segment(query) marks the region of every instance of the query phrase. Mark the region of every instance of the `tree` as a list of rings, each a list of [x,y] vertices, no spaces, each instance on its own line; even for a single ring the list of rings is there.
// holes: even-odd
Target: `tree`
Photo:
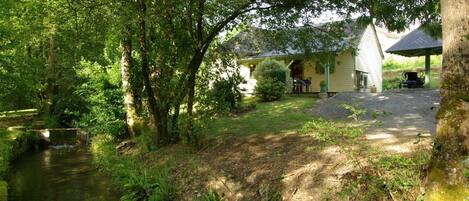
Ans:
[[[122,45],[123,49],[121,63],[122,81],[122,85],[124,93],[124,102],[126,113],[126,122],[130,136],[135,137],[137,132],[135,127],[138,120],[136,108],[135,103],[135,95],[132,88],[131,83],[131,72],[133,67],[132,58],[132,41],[131,24],[126,25],[123,31],[123,38]]]
[[[443,62],[441,92],[441,102],[437,117],[439,119],[435,147],[437,153],[434,157],[433,166],[429,176],[429,180],[428,184],[429,190],[427,200],[448,199],[458,199],[462,200],[467,198],[467,178],[464,177],[464,172],[468,169],[462,164],[467,163],[467,159],[469,152],[469,47],[469,34],[467,12],[469,9],[469,0],[458,0],[454,1],[446,0],[441,0],[441,6],[443,41]],[[453,197],[441,198],[445,195]]]
[[[169,132],[168,119],[172,118],[172,129],[177,129],[180,105],[185,103],[187,107],[187,136],[190,140],[193,135],[193,125],[194,113],[193,108],[195,101],[196,85],[200,68],[205,59],[206,54],[209,50],[217,36],[223,31],[232,29],[243,21],[251,21],[256,17],[263,19],[264,23],[274,26],[289,24],[298,20],[302,12],[313,12],[314,16],[322,13],[324,8],[340,10],[348,5],[341,1],[329,1],[320,3],[305,1],[267,1],[263,2],[247,0],[233,2],[229,1],[207,1],[203,0],[195,1],[151,1],[141,0],[137,2],[138,6],[139,29],[141,65],[146,94],[151,115],[157,128],[156,138],[157,143],[164,144],[178,139],[179,129]]]

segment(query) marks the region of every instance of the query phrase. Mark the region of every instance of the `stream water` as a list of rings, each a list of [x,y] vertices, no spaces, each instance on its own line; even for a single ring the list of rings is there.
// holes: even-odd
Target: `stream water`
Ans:
[[[11,178],[9,183],[10,187],[9,198],[10,201],[110,201],[119,200],[120,194],[111,184],[110,178],[98,171],[93,163],[93,157],[87,147],[62,147],[60,148],[51,148],[40,151],[33,151],[26,153],[13,163],[11,170]]]

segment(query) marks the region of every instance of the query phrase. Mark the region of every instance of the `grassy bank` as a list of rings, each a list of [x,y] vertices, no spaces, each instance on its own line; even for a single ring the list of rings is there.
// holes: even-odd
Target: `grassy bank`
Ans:
[[[38,136],[33,133],[20,131],[14,131],[0,130],[0,200],[2,200],[2,192],[6,198],[7,187],[7,183],[5,181],[7,177],[10,166],[10,162],[24,152],[31,148],[31,146],[39,140]]]
[[[258,103],[255,110],[241,114],[213,118],[203,134],[210,139],[216,138],[220,140],[208,140],[203,148],[199,149],[183,144],[178,144],[154,150],[145,145],[152,141],[144,136],[121,144],[111,137],[103,135],[94,138],[92,150],[96,157],[96,162],[99,168],[113,177],[115,182],[124,193],[123,200],[265,200],[279,201],[292,198],[306,200],[416,200],[420,195],[421,180],[424,176],[424,168],[428,162],[430,152],[423,150],[422,152],[404,155],[384,153],[368,146],[364,134],[369,123],[357,121],[330,121],[316,118],[310,113],[315,101],[312,97],[286,97],[280,101],[267,103]]]

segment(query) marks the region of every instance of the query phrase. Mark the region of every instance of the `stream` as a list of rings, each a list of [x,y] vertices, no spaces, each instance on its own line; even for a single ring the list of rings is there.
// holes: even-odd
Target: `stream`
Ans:
[[[112,185],[109,177],[97,170],[93,163],[93,157],[87,147],[74,147],[60,146],[58,147],[52,147],[46,150],[32,151],[25,153],[12,164],[10,181],[9,198],[10,201],[110,201],[119,200],[120,194]]]

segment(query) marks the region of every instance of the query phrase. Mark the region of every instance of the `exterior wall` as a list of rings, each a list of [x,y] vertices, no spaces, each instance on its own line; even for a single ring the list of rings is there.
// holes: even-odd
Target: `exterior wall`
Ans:
[[[335,72],[330,75],[329,92],[349,92],[355,90],[355,76],[353,56],[352,56],[351,52],[344,52],[336,57],[336,61]],[[320,92],[320,82],[325,79],[325,74],[320,74],[316,73],[315,66],[316,62],[312,59],[306,59],[304,69],[304,78],[307,79],[311,78],[310,92]]]
[[[364,32],[360,41],[357,52],[355,55],[350,52],[344,52],[336,57],[336,65],[335,72],[330,75],[329,92],[348,92],[357,90],[356,81],[357,83],[356,70],[362,71],[368,73],[368,87],[376,86],[378,92],[382,92],[382,72],[383,54],[373,25],[369,25]],[[315,61],[311,58],[303,58],[299,57],[295,58],[283,58],[277,59],[288,64],[290,59],[302,59],[305,61],[303,75],[304,79],[311,79],[311,84],[308,90],[304,90],[302,91],[316,92],[320,92],[320,82],[325,79],[325,74],[317,74],[315,71]],[[247,84],[242,84],[241,87],[245,89],[245,93],[252,94],[256,83],[256,80],[251,77],[250,73],[249,64],[258,64],[261,60],[255,60],[249,61],[245,60],[240,63],[240,72],[247,82]]]
[[[356,90],[355,84],[355,80],[354,59],[351,52],[346,52],[336,57],[336,63],[335,72],[330,75],[330,81],[329,92],[348,92]],[[320,82],[325,79],[325,75],[316,73],[315,67],[315,63],[314,59],[310,58],[306,58],[304,63],[303,78],[311,80],[311,84],[308,90],[304,90],[302,91],[316,92],[320,92]],[[247,82],[246,84],[242,84],[240,87],[245,89],[245,93],[249,94],[253,93],[256,81],[250,74],[249,64],[254,64],[256,65],[260,62],[256,61],[254,62],[242,62],[240,65],[240,72],[243,77]]]
[[[242,63],[240,66],[240,73],[243,78],[248,82],[239,86],[241,87],[239,88],[244,89],[244,93],[248,94],[252,94],[254,92],[254,88],[256,84],[257,81],[253,78],[252,77],[250,72],[249,63]]]
[[[377,87],[377,91],[380,92],[382,91],[382,69],[383,57],[379,41],[377,37],[373,26],[369,25],[366,29],[361,39],[358,47],[358,51],[355,60],[355,65],[357,70],[363,71],[368,73],[368,87],[375,86]]]

